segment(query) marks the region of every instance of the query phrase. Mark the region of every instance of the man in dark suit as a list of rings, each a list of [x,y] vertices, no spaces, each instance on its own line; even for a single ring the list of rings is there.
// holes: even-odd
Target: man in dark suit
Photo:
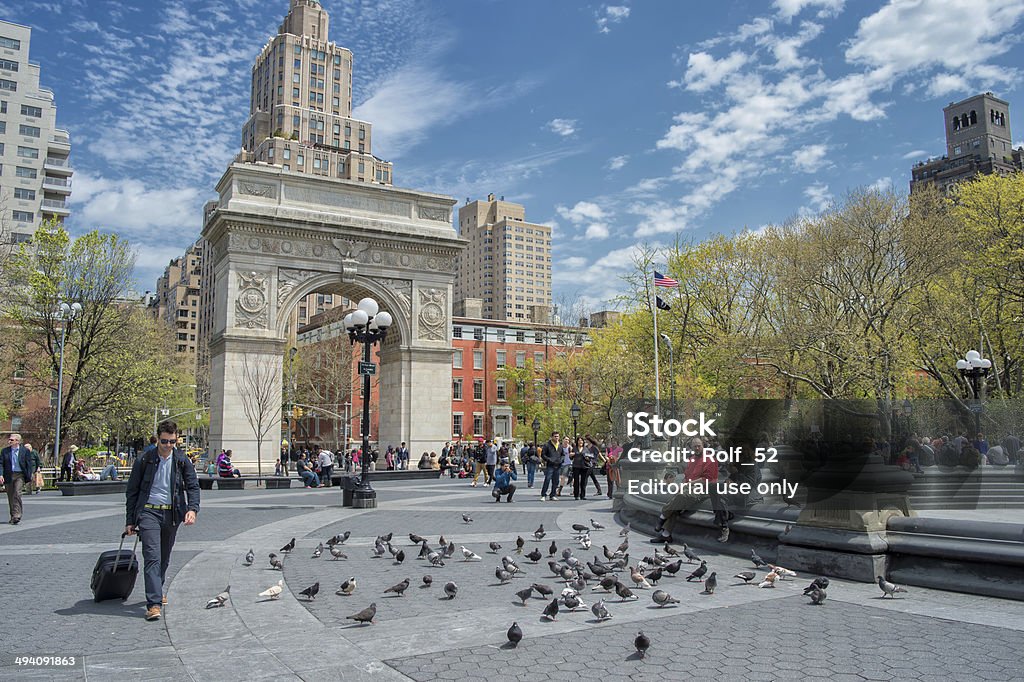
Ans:
[[[158,440],[156,448],[143,452],[133,466],[126,490],[126,524],[124,532],[128,535],[139,533],[143,549],[144,571],[147,605],[146,620],[160,620],[162,606],[167,603],[164,593],[164,583],[178,527],[183,521],[186,526],[194,524],[199,510],[200,490],[194,466],[182,450],[176,447],[178,428],[175,422],[167,420],[158,425]]]
[[[8,439],[8,446],[0,452],[2,459],[2,476],[0,476],[0,484],[5,486],[9,503],[10,525],[17,525],[22,517],[22,489],[26,481],[31,479],[34,469],[31,452],[21,444],[21,436],[17,433],[11,433]]]
[[[73,444],[63,455],[60,468],[60,472],[58,482],[69,481],[75,480],[73,474],[76,462],[75,453],[78,448]]]

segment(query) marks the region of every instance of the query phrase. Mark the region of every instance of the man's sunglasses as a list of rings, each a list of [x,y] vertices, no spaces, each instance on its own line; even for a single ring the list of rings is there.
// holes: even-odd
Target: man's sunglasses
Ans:
[[[159,443],[163,445],[168,445],[175,444],[177,443],[177,439],[159,439]]]

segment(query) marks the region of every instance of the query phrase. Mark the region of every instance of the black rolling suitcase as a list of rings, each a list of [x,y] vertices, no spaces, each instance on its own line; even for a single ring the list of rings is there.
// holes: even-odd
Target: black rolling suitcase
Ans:
[[[91,588],[96,602],[112,599],[126,600],[133,590],[139,571],[139,565],[135,555],[139,539],[138,532],[132,551],[123,550],[125,534],[122,533],[119,549],[103,552],[98,559],[93,572],[91,582]]]

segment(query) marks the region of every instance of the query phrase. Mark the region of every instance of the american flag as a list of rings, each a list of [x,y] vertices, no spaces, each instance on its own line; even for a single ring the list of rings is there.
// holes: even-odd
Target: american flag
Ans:
[[[679,282],[672,278],[667,277],[656,271],[654,271],[654,285],[657,287],[661,287],[674,288],[679,286]]]

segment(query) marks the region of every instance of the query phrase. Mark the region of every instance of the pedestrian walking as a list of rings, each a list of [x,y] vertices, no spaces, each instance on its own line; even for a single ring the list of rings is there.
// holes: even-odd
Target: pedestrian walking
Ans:
[[[321,448],[318,456],[321,472],[320,476],[323,483],[324,487],[330,487],[332,482],[331,478],[333,474],[334,462],[334,454],[325,448]]]
[[[73,480],[76,463],[75,453],[78,449],[76,445],[71,445],[64,455],[61,461],[59,479],[60,482]]]
[[[554,500],[558,478],[563,457],[560,441],[560,435],[558,431],[553,431],[550,440],[544,444],[542,451],[541,458],[544,464],[544,481],[542,485],[541,499]]]
[[[162,606],[166,604],[165,581],[172,551],[179,525],[183,522],[187,526],[195,523],[199,509],[200,490],[194,466],[182,450],[176,447],[178,430],[177,423],[167,420],[158,425],[158,447],[142,454],[133,465],[126,492],[126,522],[124,533],[130,535],[139,534],[143,550],[147,610],[145,617],[148,621],[160,620]]]
[[[7,493],[9,508],[9,522],[12,526],[20,523],[23,511],[22,490],[27,477],[31,477],[34,472],[34,466],[30,451],[21,444],[21,435],[17,433],[10,433],[8,440],[8,446],[1,451],[0,456],[3,460],[0,478],[0,485],[4,485]]]

